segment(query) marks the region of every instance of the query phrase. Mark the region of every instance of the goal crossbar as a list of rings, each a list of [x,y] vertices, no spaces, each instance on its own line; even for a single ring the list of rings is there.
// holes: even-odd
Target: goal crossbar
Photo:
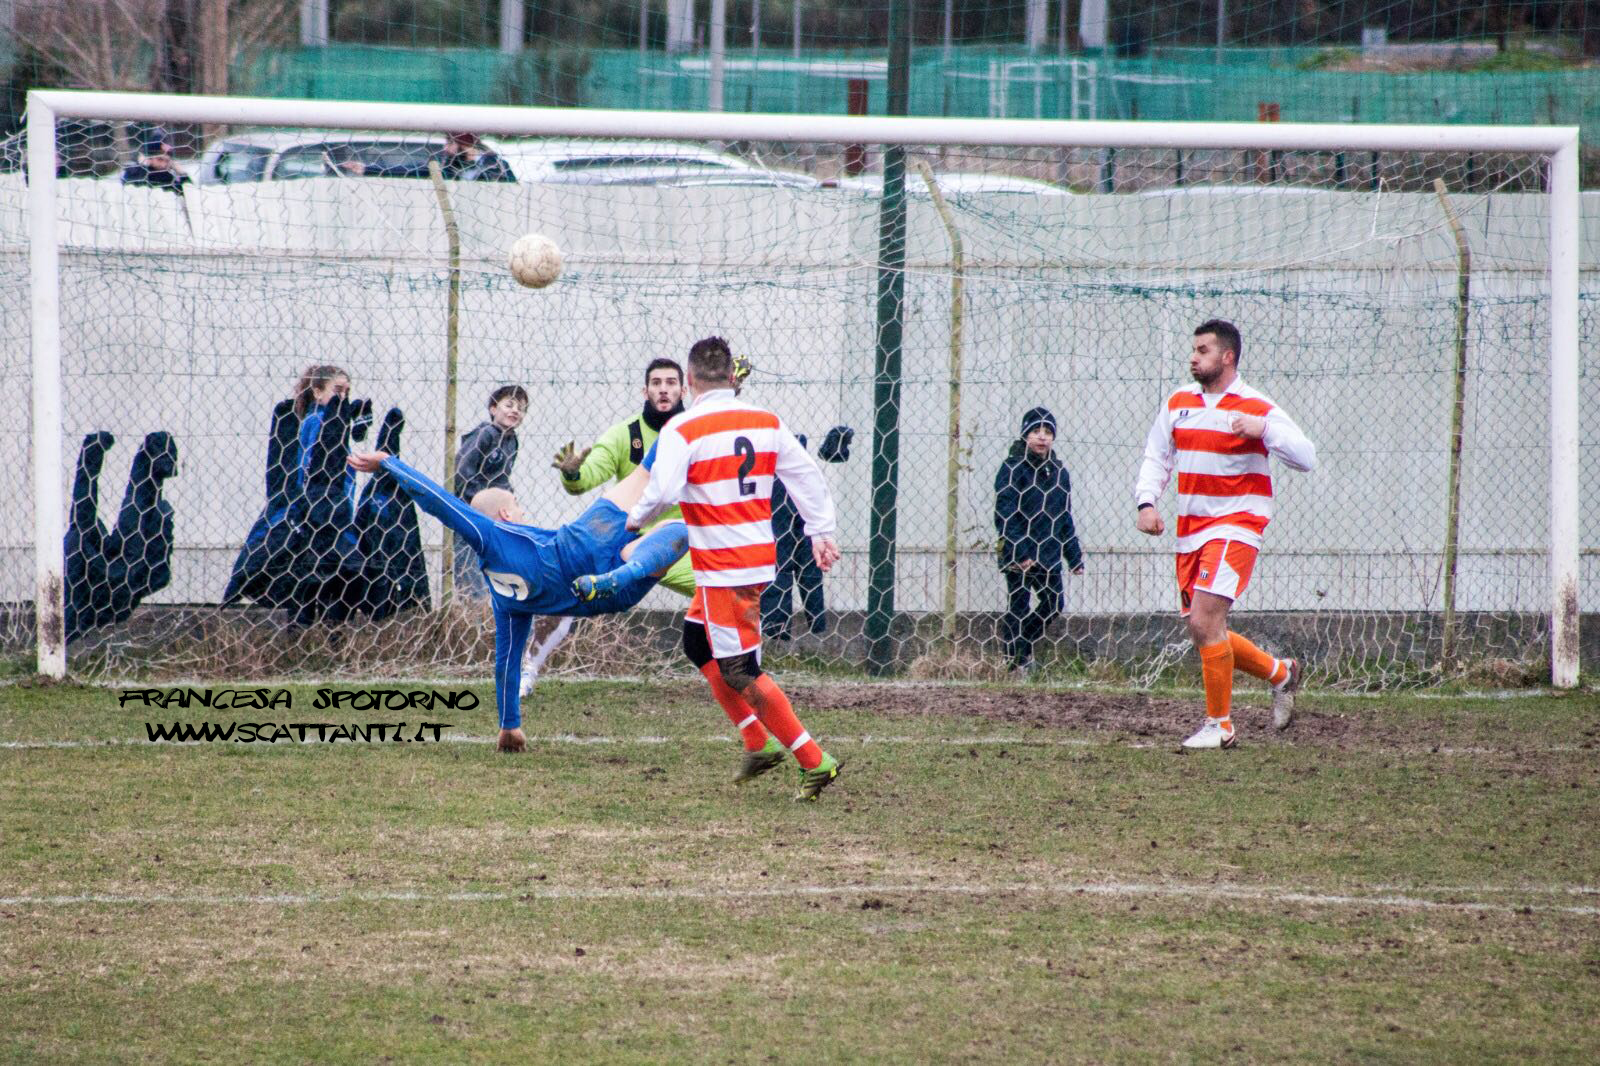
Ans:
[[[47,108],[57,117],[121,119],[135,121],[438,131],[478,128],[509,136],[658,137],[701,140],[765,140],[858,143],[1043,147],[1391,151],[1502,151],[1553,155],[1577,144],[1578,127],[1457,126],[983,119],[649,111],[360,102],[50,90],[29,92],[28,108]]]
[[[62,390],[56,199],[56,119],[78,118],[177,123],[435,131],[466,129],[512,136],[635,137],[727,141],[751,140],[916,145],[1390,152],[1509,152],[1547,156],[1550,302],[1550,597],[1551,683],[1558,688],[1577,685],[1579,668],[1579,136],[1577,127],[1529,127],[946,119],[854,116],[736,114],[375,103],[49,90],[28,93],[29,235],[30,240],[33,470],[35,516],[37,667],[41,674],[60,678],[67,672],[64,615],[64,496],[61,475]]]

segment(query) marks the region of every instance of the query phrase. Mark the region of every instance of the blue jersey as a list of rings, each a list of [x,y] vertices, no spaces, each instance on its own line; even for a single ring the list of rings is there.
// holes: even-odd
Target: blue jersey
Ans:
[[[552,529],[496,521],[479,512],[401,460],[391,456],[381,464],[418,507],[461,536],[477,553],[491,594],[496,626],[495,676],[501,727],[508,730],[520,724],[519,688],[522,657],[536,615],[588,616],[622,612],[637,604],[657,581],[653,575],[621,586],[614,597],[581,603],[571,587],[575,577],[606,573],[622,565],[621,549],[639,535],[625,530],[626,513],[608,500],[597,501],[574,522]]]

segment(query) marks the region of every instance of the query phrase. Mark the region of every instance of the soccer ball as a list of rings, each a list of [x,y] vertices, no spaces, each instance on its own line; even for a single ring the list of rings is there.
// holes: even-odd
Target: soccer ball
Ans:
[[[510,272],[517,282],[526,287],[538,289],[550,285],[560,276],[563,266],[562,252],[555,243],[541,234],[528,234],[516,240],[510,249],[509,262]]]

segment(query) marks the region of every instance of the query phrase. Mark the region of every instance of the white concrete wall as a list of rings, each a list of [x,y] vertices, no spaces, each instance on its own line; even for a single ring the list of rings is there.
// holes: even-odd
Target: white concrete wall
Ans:
[[[960,517],[962,609],[997,609],[1003,600],[991,556],[992,479],[1025,409],[1042,402],[1056,413],[1090,571],[1069,594],[1077,611],[1165,610],[1172,605],[1170,548],[1132,530],[1131,488],[1148,425],[1165,393],[1185,381],[1188,336],[1198,321],[1219,314],[1245,331],[1244,376],[1293,413],[1320,447],[1320,470],[1277,477],[1280,511],[1246,606],[1263,609],[1415,610],[1438,607],[1453,347],[1454,247],[1433,196],[1338,193],[1267,195],[984,197],[957,205],[968,262]],[[118,436],[101,484],[102,519],[113,522],[131,459],[144,432],[166,428],[178,437],[182,471],[169,485],[179,540],[173,585],[158,602],[214,602],[239,544],[260,508],[269,411],[307,362],[335,362],[351,369],[357,394],[407,411],[404,455],[434,476],[442,474],[445,244],[434,194],[426,182],[347,180],[192,190],[185,198],[93,180],[62,183],[65,486],[83,433],[106,428]],[[583,507],[560,490],[548,456],[636,411],[642,367],[654,355],[682,357],[695,337],[720,332],[759,366],[748,392],[813,440],[840,421],[858,430],[851,463],[825,468],[840,502],[847,559],[830,593],[841,608],[862,604],[869,514],[877,204],[840,191],[452,185],[464,249],[458,433],[477,423],[490,388],[514,380],[535,395],[514,481],[532,513],[553,526]],[[1548,499],[1543,198],[1509,195],[1460,200],[1475,254],[1463,511],[1461,608],[1543,610]],[[912,202],[904,365],[898,606],[937,608],[946,494],[949,284],[945,232],[925,199]],[[0,601],[31,598],[26,241],[21,184],[0,177],[0,396]],[[503,248],[529,230],[552,235],[567,253],[567,274],[547,291],[520,290],[504,272]],[[1596,281],[1585,275],[1584,342],[1594,342]],[[1583,411],[1600,414],[1600,385],[1586,358]],[[1585,477],[1584,531],[1592,544],[1597,490]],[[1600,263],[1600,237],[1586,226],[1585,265]],[[1600,609],[1588,580],[1583,609]]]

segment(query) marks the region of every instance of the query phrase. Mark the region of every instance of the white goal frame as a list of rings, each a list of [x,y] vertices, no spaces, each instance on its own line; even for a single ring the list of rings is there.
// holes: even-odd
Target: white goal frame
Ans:
[[[62,392],[57,231],[56,120],[69,118],[181,123],[427,131],[470,129],[507,135],[779,141],[1010,147],[1405,152],[1501,152],[1540,155],[1549,159],[1548,201],[1550,304],[1550,585],[1551,685],[1574,688],[1579,676],[1579,130],[1575,127],[1442,126],[965,119],[774,115],[401,104],[49,90],[34,90],[27,95],[29,250],[31,282],[32,438],[35,523],[37,670],[56,679],[66,676],[64,581],[65,501],[62,476]]]

